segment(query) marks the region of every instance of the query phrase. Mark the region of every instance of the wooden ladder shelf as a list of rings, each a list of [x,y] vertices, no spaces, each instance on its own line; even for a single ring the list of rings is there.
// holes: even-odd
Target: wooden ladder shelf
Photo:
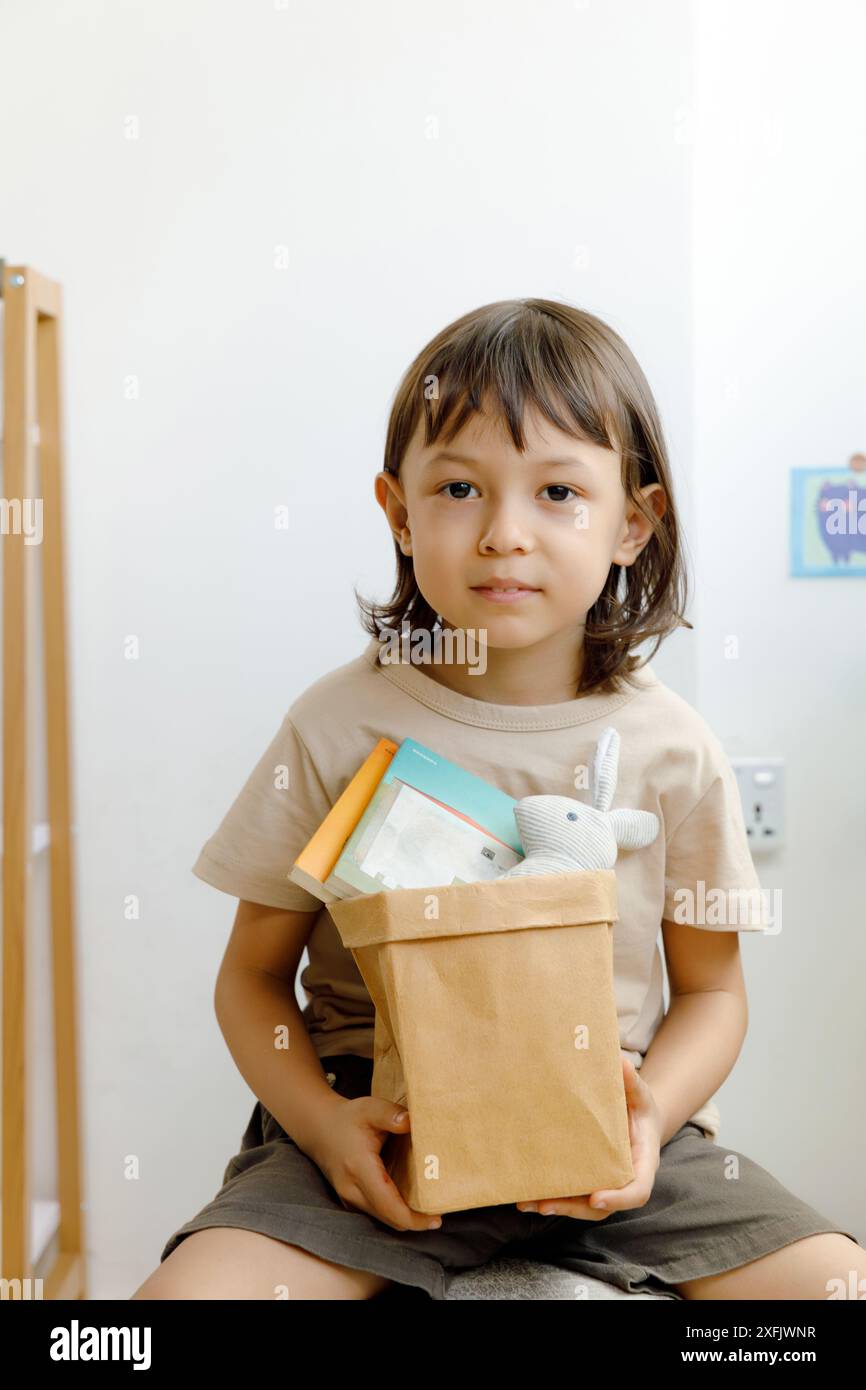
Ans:
[[[77,1009],[66,634],[64,603],[64,528],[60,366],[61,286],[25,265],[1,264],[4,329],[3,386],[3,508],[10,523],[2,536],[2,673],[3,677],[2,906],[3,964],[2,999],[2,1275],[13,1296],[66,1300],[85,1298],[79,1110]],[[37,1236],[40,1213],[30,1194],[31,1099],[28,1090],[28,876],[32,854],[47,837],[50,860],[51,978],[53,999],[55,1099],[59,1220],[47,1238]],[[30,826],[29,670],[32,643],[41,639],[33,632],[34,580],[39,577],[35,552],[41,552],[42,620],[48,828]],[[27,528],[14,518],[42,498],[42,543],[25,545]],[[36,1295],[26,1281],[41,1281]]]

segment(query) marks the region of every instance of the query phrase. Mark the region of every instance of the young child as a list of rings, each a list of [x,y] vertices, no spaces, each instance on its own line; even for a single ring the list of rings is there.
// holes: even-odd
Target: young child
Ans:
[[[198,877],[241,900],[214,996],[218,1020],[236,1063],[259,1101],[215,1198],[169,1238],[156,1270],[133,1298],[368,1298],[399,1286],[443,1300],[455,1274],[508,1251],[636,1291],[683,1298],[822,1299],[866,1276],[866,1254],[855,1237],[792,1193],[756,1162],[716,1142],[720,1118],[713,1096],[736,1062],[748,1024],[738,931],[767,923],[703,910],[713,889],[731,904],[761,888],[748,849],[735,777],[718,739],[688,703],[661,682],[635,648],[685,625],[686,585],[670,469],[657,409],[645,377],[625,342],[598,318],[559,302],[530,298],[485,305],[441,330],[408,368],[395,399],[375,492],[394,538],[398,580],[389,604],[360,603],[370,640],[362,653],[317,681],[295,700],[241,792],[193,866]],[[613,964],[635,1179],[622,1189],[456,1212],[433,1219],[408,1209],[379,1157],[386,1136],[409,1129],[412,1117],[370,1094],[374,1013],[368,992],[325,907],[286,877],[296,857],[379,738],[416,739],[517,798],[532,794],[588,795],[579,776],[608,724],[622,736],[615,804],[653,811],[663,826],[653,845],[618,858]],[[401,663],[381,660],[388,631],[411,635]],[[309,950],[303,1014],[295,1001],[295,975],[304,946]],[[672,994],[664,1014],[660,927]]]

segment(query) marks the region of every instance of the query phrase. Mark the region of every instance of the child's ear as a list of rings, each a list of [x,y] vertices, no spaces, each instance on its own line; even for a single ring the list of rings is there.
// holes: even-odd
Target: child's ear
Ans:
[[[612,557],[612,563],[627,566],[631,565],[642,551],[653,535],[652,523],[629,497],[627,501],[625,521],[619,544]],[[654,483],[641,489],[641,494],[655,514],[660,518],[666,510],[666,500],[664,491],[660,484]]]
[[[406,554],[411,552],[411,539],[408,524],[408,515],[402,486],[399,479],[385,470],[381,470],[375,475],[374,488],[376,498],[386,515],[389,526],[395,539]]]

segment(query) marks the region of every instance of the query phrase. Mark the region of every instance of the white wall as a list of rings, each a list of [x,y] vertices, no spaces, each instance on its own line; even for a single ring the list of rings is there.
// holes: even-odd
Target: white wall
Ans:
[[[789,468],[843,466],[866,442],[866,365],[861,338],[866,311],[864,261],[866,117],[862,89],[862,57],[866,47],[866,11],[853,0],[837,0],[821,8],[778,0],[723,0],[695,5],[694,246],[696,556],[699,562],[700,620],[697,630],[698,705],[732,754],[784,756],[788,777],[786,847],[759,864],[764,888],[782,890],[783,927],[780,935],[741,934],[751,1005],[750,1031],[737,1066],[719,1095],[724,1141],[751,1155],[800,1196],[866,1239],[866,1198],[863,1188],[866,1117],[861,1101],[866,1039],[863,1004],[866,952],[863,856],[866,750],[863,710],[866,685],[866,584],[860,579],[790,578],[788,550]],[[728,638],[736,638],[738,656],[726,656]]]
[[[211,992],[236,903],[195,879],[189,868],[299,691],[363,647],[351,585],[384,597],[392,578],[392,545],[372,491],[392,395],[403,368],[435,330],[472,306],[513,295],[561,296],[602,315],[626,337],[649,375],[666,425],[690,548],[704,557],[703,631],[676,634],[653,660],[659,674],[704,710],[733,751],[775,751],[785,730],[800,821],[797,863],[785,937],[748,942],[753,1020],[746,1061],[722,1097],[724,1139],[810,1189],[838,1219],[863,1220],[853,1181],[863,1123],[842,1111],[864,1036],[840,1007],[841,1047],[812,1019],[812,1048],[777,985],[802,1005],[815,978],[856,992],[843,950],[856,951],[854,881],[832,888],[834,937],[825,957],[807,929],[818,920],[828,858],[804,852],[818,797],[827,850],[843,777],[822,765],[814,728],[780,690],[818,680],[818,642],[837,721],[854,733],[854,653],[835,653],[827,627],[803,643],[789,674],[778,644],[768,670],[755,666],[757,644],[780,626],[755,599],[767,585],[800,633],[808,584],[785,581],[784,519],[773,524],[774,549],[733,580],[730,549],[711,548],[692,505],[736,505],[710,478],[730,476],[734,429],[743,467],[811,460],[804,434],[763,409],[769,362],[780,406],[805,396],[790,390],[792,323],[776,332],[785,298],[808,278],[815,299],[843,269],[834,259],[841,239],[854,252],[844,208],[813,212],[806,271],[801,244],[764,307],[765,350],[748,314],[762,275],[748,264],[757,240],[767,274],[805,201],[793,168],[776,166],[787,217],[755,186],[753,210],[716,210],[729,258],[735,216],[743,246],[713,301],[706,267],[714,261],[707,203],[725,148],[698,175],[699,221],[692,229],[692,32],[687,0],[417,6],[389,3],[277,7],[156,1],[140,11],[89,4],[6,8],[1,26],[7,65],[4,158],[3,256],[32,264],[64,284],[71,626],[90,1296],[125,1298],[155,1264],[165,1239],[215,1193],[254,1104],[214,1021]],[[700,80],[720,86],[720,128],[740,101],[720,51],[740,55],[756,21],[737,7],[717,48],[698,25]],[[781,1126],[763,1102],[784,1053],[807,1071],[803,1123]],[[711,348],[741,381],[740,416],[718,401]],[[827,102],[807,112],[796,73],[786,108],[822,143]],[[808,376],[850,363],[851,338],[815,346]],[[855,394],[849,389],[821,411],[822,454]],[[779,39],[768,22],[752,58],[757,93]],[[718,633],[743,632],[742,661],[721,668]],[[840,167],[852,127],[841,120],[832,133]],[[837,1095],[818,1085],[821,1065],[838,1067]],[[290,533],[273,530],[273,508],[291,506]],[[858,592],[835,585],[834,604],[854,605]],[[140,920],[125,919],[127,895],[141,898]],[[128,635],[140,638],[140,660],[123,658]],[[749,373],[740,341],[748,335],[757,360]],[[138,1180],[124,1176],[128,1154],[141,1160]],[[829,1125],[837,1148],[821,1165]],[[738,438],[744,411],[754,439]]]

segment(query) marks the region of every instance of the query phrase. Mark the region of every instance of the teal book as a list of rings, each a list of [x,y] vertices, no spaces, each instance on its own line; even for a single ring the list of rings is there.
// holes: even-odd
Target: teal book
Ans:
[[[324,885],[335,897],[345,898],[386,889],[431,887],[493,880],[522,860],[523,851],[514,814],[515,801],[498,788],[414,740],[403,740]]]

